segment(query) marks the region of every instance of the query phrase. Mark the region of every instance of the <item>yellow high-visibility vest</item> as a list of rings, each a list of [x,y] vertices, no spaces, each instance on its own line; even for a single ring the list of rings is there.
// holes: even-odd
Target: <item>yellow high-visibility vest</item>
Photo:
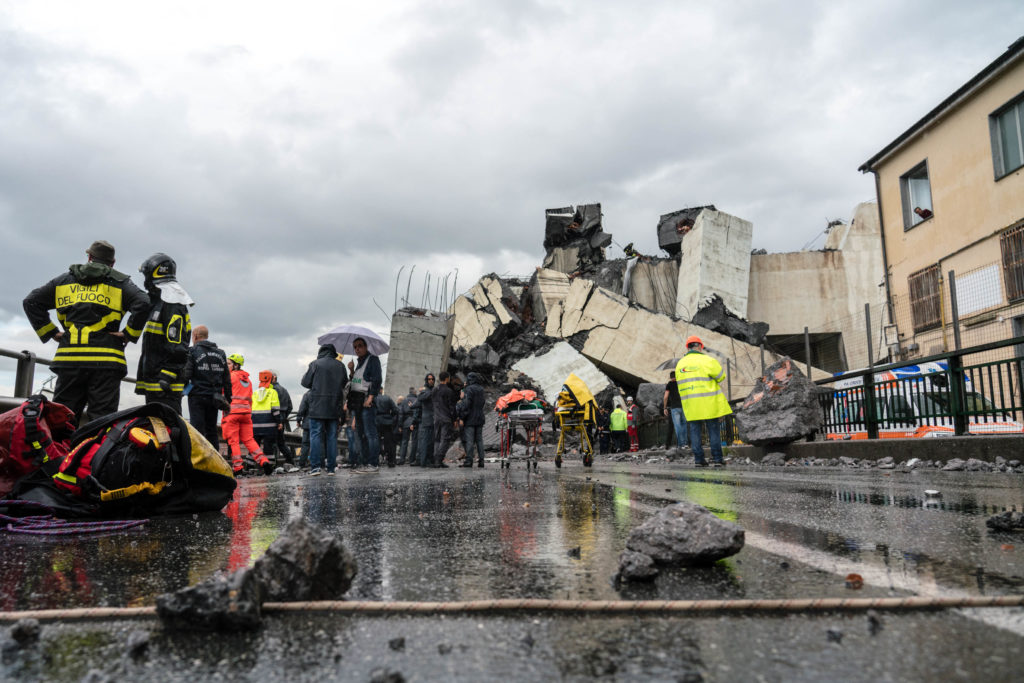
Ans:
[[[687,421],[715,419],[732,413],[728,400],[722,391],[720,385],[726,379],[726,374],[719,362],[710,356],[697,351],[690,351],[678,361],[676,368],[677,385],[684,413]]]

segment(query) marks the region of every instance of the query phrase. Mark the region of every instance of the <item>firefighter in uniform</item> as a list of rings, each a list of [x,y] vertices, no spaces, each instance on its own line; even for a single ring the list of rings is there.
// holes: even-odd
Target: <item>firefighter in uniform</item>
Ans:
[[[698,336],[690,336],[686,341],[687,353],[677,362],[676,371],[677,385],[689,432],[690,442],[696,466],[707,467],[701,440],[701,426],[706,425],[713,464],[717,467],[724,466],[723,452],[720,440],[719,418],[732,413],[729,403],[720,386],[726,377],[726,373],[717,360],[705,353],[702,341]]]
[[[157,253],[145,261],[138,270],[144,275],[145,288],[150,297],[151,305],[141,342],[141,355],[139,360],[135,393],[145,396],[146,403],[161,403],[170,407],[181,415],[181,396],[184,389],[183,371],[187,361],[191,330],[188,308],[195,303],[176,280],[176,262],[164,253]]]
[[[115,253],[114,247],[106,241],[96,241],[87,249],[88,263],[70,266],[68,271],[33,291],[24,299],[23,306],[30,323],[43,343],[56,338],[58,345],[51,368],[57,377],[53,400],[66,406],[74,412],[79,424],[117,411],[120,397],[120,382],[127,374],[124,347],[128,341],[139,341],[149,307],[149,297],[124,274],[113,269]],[[58,321],[63,329],[59,330],[50,318],[50,309],[56,309]],[[121,322],[127,313],[128,321],[124,331],[120,330]]]

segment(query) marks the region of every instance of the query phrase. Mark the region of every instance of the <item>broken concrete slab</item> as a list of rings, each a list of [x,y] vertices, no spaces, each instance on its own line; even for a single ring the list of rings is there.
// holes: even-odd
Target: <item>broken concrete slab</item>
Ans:
[[[570,286],[570,279],[567,274],[552,269],[538,268],[532,277],[529,285],[527,294],[530,298],[533,321],[538,322],[544,322],[548,316],[548,312],[555,303],[563,301]]]
[[[676,315],[677,284],[679,276],[679,262],[674,259],[643,257],[636,264],[630,274],[629,299],[634,302],[650,310],[668,315]]]
[[[816,387],[790,358],[786,357],[771,365],[757,382],[735,416],[739,436],[744,442],[758,446],[776,445],[792,442],[818,431],[822,424],[822,412],[817,399]]]
[[[549,336],[557,336],[570,337],[581,330],[579,324],[586,306],[594,289],[594,283],[586,279],[578,278],[572,281],[563,302],[560,317],[554,321],[558,326],[549,327]]]
[[[265,600],[278,602],[289,601],[330,600],[338,599],[348,591],[357,572],[357,563],[339,537],[325,531],[301,518],[291,520],[280,536],[268,547],[266,553],[255,562],[253,569],[264,588]]]
[[[158,596],[156,600],[157,614],[164,626],[173,630],[227,631],[245,631],[258,629],[261,622],[261,608],[264,597],[263,585],[255,573],[249,568],[243,568],[229,574],[219,572],[201,583],[170,593]]]
[[[497,316],[476,307],[472,299],[465,296],[458,296],[453,306],[454,321],[453,345],[460,348],[471,348],[486,343],[497,328],[498,324]]]
[[[754,346],[759,346],[764,342],[770,326],[763,322],[749,322],[740,318],[728,310],[720,296],[716,293],[708,300],[703,302],[691,322],[707,329],[712,330]]]
[[[543,353],[527,357],[514,364],[513,369],[523,373],[533,380],[540,388],[544,399],[553,405],[565,381],[570,374],[576,374],[588,387],[595,396],[606,388],[612,385],[611,380],[567,342],[560,341]]]

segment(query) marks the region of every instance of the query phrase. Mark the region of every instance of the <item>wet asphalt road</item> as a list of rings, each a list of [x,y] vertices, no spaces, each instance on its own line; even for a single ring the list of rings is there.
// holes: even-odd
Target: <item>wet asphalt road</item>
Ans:
[[[464,600],[512,597],[607,599],[654,599],[1016,594],[1024,591],[1024,537],[987,532],[984,519],[1004,509],[1024,509],[1024,478],[1019,475],[777,468],[699,470],[680,465],[600,462],[590,471],[571,461],[560,472],[547,462],[536,475],[523,469],[382,470],[380,474],[312,478],[304,475],[246,478],[225,513],[155,521],[142,530],[89,539],[0,538],[0,599],[4,610],[101,605],[151,605],[158,594],[198,582],[216,570],[244,567],[264,552],[290,518],[300,515],[338,532],[360,562],[351,598],[378,600]],[[368,680],[385,667],[409,680],[553,679],[738,680],[949,680],[1017,680],[1024,653],[1024,617],[1019,609],[932,612],[826,615],[645,618],[594,616],[339,617],[328,615],[271,616],[259,633],[219,636],[165,633],[152,621],[46,625],[41,644],[20,650],[6,646],[0,673],[11,679],[81,680],[87,673],[157,680]],[[679,499],[697,502],[746,528],[748,545],[738,554],[710,568],[666,571],[654,583],[616,587],[610,579],[629,530],[661,506]],[[844,577],[853,571],[864,576],[864,589],[847,589]],[[925,489],[939,489],[942,498],[925,498]]]

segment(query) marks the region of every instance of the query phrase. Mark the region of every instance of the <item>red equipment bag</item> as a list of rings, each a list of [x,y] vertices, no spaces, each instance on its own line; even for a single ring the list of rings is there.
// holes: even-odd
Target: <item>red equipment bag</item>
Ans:
[[[0,415],[0,498],[6,497],[18,479],[37,469],[44,463],[52,460],[61,461],[70,451],[70,439],[75,427],[74,412],[61,404],[48,401],[42,394],[31,397],[20,406]]]

